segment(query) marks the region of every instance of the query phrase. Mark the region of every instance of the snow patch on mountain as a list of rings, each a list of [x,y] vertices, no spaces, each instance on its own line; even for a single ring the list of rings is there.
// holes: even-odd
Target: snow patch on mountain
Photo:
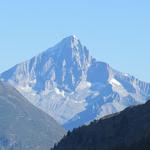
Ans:
[[[48,49],[40,54],[34,57],[29,60],[19,64],[6,71],[0,75],[0,79],[10,82],[14,86],[34,105],[50,115],[54,118],[67,129],[71,129],[87,123],[97,118],[116,112],[120,111],[129,106],[135,104],[144,103],[150,95],[150,84],[143,82],[128,74],[125,74],[117,71],[112,68],[106,63],[98,61],[91,56],[88,49],[82,45],[79,39],[75,36],[69,36],[57,44],[53,47]]]
[[[121,83],[115,79],[113,77],[110,81],[111,85],[112,83],[112,86],[116,87],[114,86],[121,86]]]

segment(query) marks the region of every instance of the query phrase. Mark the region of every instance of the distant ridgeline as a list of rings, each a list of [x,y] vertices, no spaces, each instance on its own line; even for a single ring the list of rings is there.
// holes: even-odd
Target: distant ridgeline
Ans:
[[[93,122],[89,125],[87,126],[83,126],[73,130],[71,133],[69,130],[68,134],[51,150],[149,150],[150,148],[150,102],[149,100],[146,104],[140,105],[135,106],[127,108],[123,111],[109,116],[107,116],[99,120]]]

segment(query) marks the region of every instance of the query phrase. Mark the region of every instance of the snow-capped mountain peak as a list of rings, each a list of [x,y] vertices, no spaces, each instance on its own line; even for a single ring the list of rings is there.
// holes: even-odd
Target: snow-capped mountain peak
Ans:
[[[80,44],[81,44],[79,39],[76,35],[72,35],[70,36],[69,36],[63,39],[62,42],[66,41],[65,42],[67,43],[68,41],[73,47],[77,47],[79,43]]]
[[[57,55],[59,50],[59,53],[66,53],[64,52],[69,53],[85,53],[85,48],[81,43],[78,37],[77,39],[77,36],[73,35],[72,35],[70,36],[69,36],[63,39],[57,44],[53,47],[47,50],[48,54],[50,52],[51,54],[52,50],[54,54],[57,50]]]
[[[90,56],[89,51],[80,41],[76,36],[70,36],[65,38],[53,47],[48,49],[37,56],[36,56],[29,60],[24,62],[17,65],[5,72],[0,75],[0,79],[8,81],[14,86],[33,104],[49,114],[68,129],[82,125],[94,119],[99,118],[105,115],[119,111],[125,108],[130,105],[141,103],[145,102],[150,95],[150,84],[141,81],[131,76],[117,71],[112,68],[106,63],[98,61]]]

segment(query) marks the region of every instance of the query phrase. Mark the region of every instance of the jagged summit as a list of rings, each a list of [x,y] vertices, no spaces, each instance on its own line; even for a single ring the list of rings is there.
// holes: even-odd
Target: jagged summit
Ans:
[[[82,47],[83,46],[84,47],[81,42],[79,38],[78,37],[74,35],[69,35],[71,36],[68,36],[64,38],[53,47],[49,49],[54,49],[55,48],[56,49],[61,46],[66,46],[64,47],[70,48],[70,50],[74,49],[75,48],[79,49],[77,48],[81,46]]]
[[[19,64],[13,67],[0,75],[1,79],[8,81],[14,86],[31,102],[36,106],[40,108],[52,116],[60,123],[64,125],[67,129],[71,129],[87,123],[92,120],[99,118],[105,115],[120,111],[127,107],[131,105],[145,102],[146,98],[150,96],[150,84],[141,81],[137,79],[132,76],[119,72],[113,69],[106,63],[98,61],[90,56],[89,50],[84,46],[76,36],[69,36],[60,41],[59,43],[38,55],[29,60]]]
[[[46,53],[47,54],[49,53],[51,56],[51,53],[57,53],[58,56],[58,54],[63,55],[63,54],[67,57],[72,57],[70,58],[77,57],[87,57],[88,54],[89,56],[89,52],[85,46],[80,42],[79,38],[78,38],[74,35],[70,35],[72,36],[69,36],[63,39],[57,44],[53,47],[47,50]]]
[[[57,55],[57,59],[58,58],[63,56],[75,59],[85,59],[82,57],[90,57],[89,54],[89,50],[80,42],[79,38],[76,37],[78,36],[72,35],[70,36],[69,36],[63,39],[53,47],[50,48],[46,50],[37,56],[35,57],[42,57],[44,54],[44,57],[50,57],[56,55]]]
[[[39,56],[40,58],[43,54],[44,55],[48,57],[48,56],[50,57],[52,55],[56,55],[54,54],[59,55],[59,54],[61,55],[63,53],[73,53],[82,52],[81,49],[84,50],[82,49],[86,49],[84,45],[82,45],[82,44],[79,39],[80,38],[78,38],[74,35],[72,35],[64,38],[59,42],[52,47],[49,48],[39,54],[40,55],[34,56],[37,57]]]
[[[25,84],[30,81],[29,87],[31,87],[35,89],[35,90],[39,92],[43,90],[49,89],[49,90],[55,86],[60,89],[67,90],[71,91],[74,90],[82,79],[85,78],[87,70],[91,62],[91,57],[88,50],[81,43],[75,36],[70,36],[65,38],[53,47],[34,57],[30,60],[15,66],[10,70],[9,70],[0,76],[6,80],[10,78],[13,78],[13,82],[15,82],[15,84]],[[17,76],[14,75],[17,74]]]
[[[80,42],[79,38],[75,35],[71,35],[66,37],[61,41],[67,41],[76,42]]]

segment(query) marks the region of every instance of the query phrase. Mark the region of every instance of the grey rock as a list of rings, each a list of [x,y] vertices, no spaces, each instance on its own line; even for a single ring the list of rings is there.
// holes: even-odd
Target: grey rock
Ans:
[[[136,78],[128,74],[120,72],[112,68],[109,64],[102,62],[98,61],[91,56],[88,49],[84,46],[83,46],[78,38],[74,36],[71,36],[64,39],[53,47],[48,49],[40,54],[25,62],[18,64],[10,69],[0,74],[0,78],[7,81],[15,87],[34,105],[50,115],[54,118],[62,125],[67,129],[72,129],[81,125],[86,124],[95,119],[98,119],[106,115],[120,111],[131,105],[140,104],[145,102],[150,95],[150,84],[139,80]]]
[[[14,88],[7,83],[3,82],[0,81],[0,149],[3,150],[48,150],[65,135],[65,130],[57,124],[55,120],[45,113],[34,106],[27,100]]]

